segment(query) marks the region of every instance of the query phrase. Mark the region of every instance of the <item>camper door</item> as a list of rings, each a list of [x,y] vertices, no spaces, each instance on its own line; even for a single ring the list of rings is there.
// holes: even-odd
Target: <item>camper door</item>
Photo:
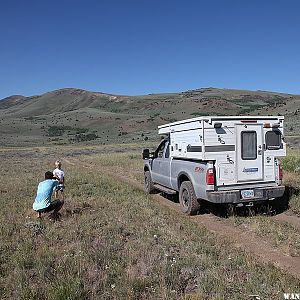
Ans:
[[[237,157],[236,161],[237,175],[237,181],[239,182],[258,181],[263,179],[263,126],[259,124],[236,124],[236,153]]]

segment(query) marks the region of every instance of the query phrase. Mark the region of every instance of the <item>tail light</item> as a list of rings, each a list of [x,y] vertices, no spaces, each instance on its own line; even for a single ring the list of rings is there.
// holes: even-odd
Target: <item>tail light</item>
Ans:
[[[279,170],[278,168],[279,171],[278,176],[279,176],[279,180],[282,180],[283,178],[283,169],[281,164],[279,161],[279,167],[278,165]]]
[[[213,168],[209,168],[208,170],[207,168],[206,177],[206,184],[209,185],[214,185],[215,183],[215,177],[214,170]]]

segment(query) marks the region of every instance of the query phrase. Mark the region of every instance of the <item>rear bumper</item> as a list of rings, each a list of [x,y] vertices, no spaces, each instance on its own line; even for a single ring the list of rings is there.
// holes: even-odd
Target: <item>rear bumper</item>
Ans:
[[[243,199],[241,196],[241,190],[220,191],[212,192],[207,192],[208,201],[215,203],[242,203],[259,201],[264,200],[268,200],[271,198],[278,198],[283,196],[285,190],[285,186],[278,186],[274,187],[254,188],[253,188],[255,197]]]

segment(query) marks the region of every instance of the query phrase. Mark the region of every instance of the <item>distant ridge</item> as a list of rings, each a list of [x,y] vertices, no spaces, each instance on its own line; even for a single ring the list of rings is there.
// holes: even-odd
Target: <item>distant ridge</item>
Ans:
[[[22,95],[13,95],[11,96],[10,96],[0,100],[0,109],[8,108],[12,106],[16,105],[20,103],[26,99],[26,97]]]

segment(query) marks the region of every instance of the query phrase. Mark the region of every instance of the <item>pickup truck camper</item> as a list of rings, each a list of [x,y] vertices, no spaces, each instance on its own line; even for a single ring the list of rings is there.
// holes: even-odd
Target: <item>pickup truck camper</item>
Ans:
[[[154,152],[150,153],[149,149],[143,149],[145,188],[147,193],[163,192],[172,194],[179,193],[179,200],[184,212],[191,215],[197,213],[200,207],[200,200],[206,200],[213,203],[226,203],[238,206],[246,205],[251,206],[256,203],[268,201],[282,196],[285,188],[282,184],[282,169],[278,158],[286,155],[286,144],[283,138],[283,128],[284,116],[216,116],[214,117],[199,117],[166,124],[158,127],[158,133],[166,136]]]

